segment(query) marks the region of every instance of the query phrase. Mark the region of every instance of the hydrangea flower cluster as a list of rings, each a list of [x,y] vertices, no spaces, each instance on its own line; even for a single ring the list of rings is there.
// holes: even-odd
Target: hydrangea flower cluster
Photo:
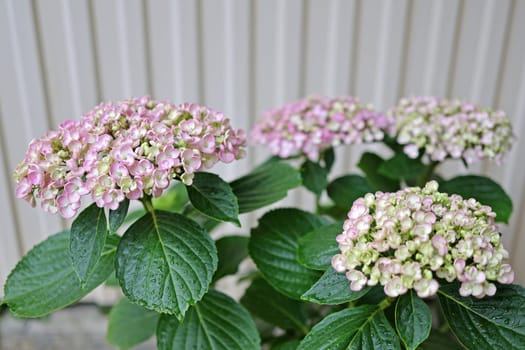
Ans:
[[[390,134],[397,138],[397,142],[404,145],[404,151],[410,158],[417,158],[421,148],[432,161],[442,161],[446,158],[463,158],[467,165],[484,159],[493,159],[500,161],[503,155],[510,149],[513,136],[510,121],[504,112],[481,108],[472,104],[458,100],[449,100],[428,96],[420,96],[401,99],[397,107],[390,110],[387,114],[390,126]]]
[[[421,298],[432,296],[438,291],[439,285],[437,278],[450,282],[457,280],[461,282],[459,293],[463,296],[471,295],[478,298],[494,295],[496,291],[495,281],[504,284],[513,283],[514,273],[510,265],[502,263],[509,255],[500,242],[500,236],[494,223],[495,214],[490,207],[482,205],[474,199],[464,199],[458,195],[450,195],[438,192],[438,183],[430,180],[423,189],[416,187],[406,188],[395,193],[370,193],[355,201],[344,224],[344,230],[337,238],[341,252],[332,258],[332,267],[339,272],[346,272],[352,291],[359,291],[366,285],[372,286],[379,283],[384,287],[384,293],[391,297],[395,297],[405,293],[410,289],[414,289]]]
[[[268,145],[272,153],[283,158],[300,154],[305,154],[311,161],[317,161],[321,152],[331,146],[336,146],[342,144],[358,144],[364,142],[370,142],[382,140],[384,136],[382,129],[387,126],[386,118],[383,114],[373,111],[371,106],[360,103],[357,98],[349,96],[333,98],[312,96],[296,102],[291,103],[279,108],[265,112],[262,119],[256,124],[252,132],[252,136],[257,143]]]
[[[202,169],[211,168],[218,160],[227,163],[244,156],[245,134],[242,130],[235,131],[230,125],[230,121],[222,114],[196,104],[175,105],[169,102],[155,101],[146,96],[113,103],[102,103],[84,115],[80,121],[64,121],[56,131],[50,131],[40,139],[31,141],[23,161],[15,170],[14,177],[17,182],[16,197],[26,199],[34,206],[39,198],[43,209],[52,213],[58,213],[66,218],[75,216],[81,204],[81,196],[89,194],[98,206],[114,209],[125,199],[139,199],[145,194],[157,197],[168,187],[174,178],[191,185],[194,173]]]

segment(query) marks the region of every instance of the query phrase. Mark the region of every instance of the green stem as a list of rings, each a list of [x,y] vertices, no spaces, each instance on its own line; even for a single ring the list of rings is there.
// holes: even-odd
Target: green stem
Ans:
[[[321,197],[320,195],[316,195],[316,214],[322,214],[323,212],[323,208],[321,204],[321,200],[320,202]]]
[[[440,162],[434,161],[432,161],[426,168],[424,172],[418,177],[417,182],[417,186],[422,187],[430,180],[432,176],[435,169],[439,163]]]
[[[144,195],[144,197],[140,199],[146,211],[154,216],[155,214],[155,210],[152,203],[152,196],[148,195]]]
[[[384,310],[390,306],[396,299],[396,298],[389,297],[387,298],[382,300],[378,305],[380,310]]]
[[[448,323],[449,322],[447,322],[443,324],[439,327],[438,331],[441,333],[448,333],[450,331],[450,327]]]

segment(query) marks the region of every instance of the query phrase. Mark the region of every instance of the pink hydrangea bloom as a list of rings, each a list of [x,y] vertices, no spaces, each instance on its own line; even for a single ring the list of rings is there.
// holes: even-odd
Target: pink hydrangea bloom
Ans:
[[[499,162],[506,152],[510,149],[513,136],[510,120],[504,112],[485,109],[463,101],[442,99],[429,96],[419,96],[401,99],[398,105],[387,113],[390,135],[396,138],[398,143],[404,145],[404,151],[410,158],[418,158],[421,148],[431,161],[442,161],[447,158],[462,159],[469,164],[485,159],[494,159]]]
[[[287,104],[282,107],[265,112],[262,118],[255,126],[252,131],[254,141],[268,146],[273,154],[283,158],[303,154],[313,161],[317,161],[321,152],[329,147],[344,144],[357,144],[382,140],[384,136],[382,129],[387,127],[386,118],[383,114],[373,111],[371,106],[360,103],[357,98],[351,96],[332,98],[312,96],[299,101]]]
[[[56,131],[50,131],[40,139],[31,141],[24,159],[15,170],[14,177],[17,182],[16,197],[27,199],[33,206],[39,198],[42,206],[47,212],[58,213],[67,218],[74,217],[80,207],[81,197],[90,194],[93,201],[100,207],[115,209],[124,198],[139,199],[145,194],[159,197],[174,178],[190,186],[195,172],[212,167],[219,160],[227,163],[244,156],[245,132],[232,129],[229,119],[222,114],[196,104],[185,104],[175,105],[166,101],[155,101],[146,96],[113,103],[102,103],[87,113],[78,121],[68,120],[62,123]]]
[[[514,279],[514,273],[510,265],[502,262],[508,257],[508,253],[501,244],[500,237],[494,222],[495,213],[487,206],[482,205],[474,199],[465,200],[461,197],[438,192],[438,183],[432,180],[422,189],[418,187],[406,188],[395,193],[387,193],[377,192],[358,199],[354,202],[343,227],[343,231],[337,238],[341,252],[332,258],[332,266],[338,272],[344,272],[351,283],[351,290],[358,291],[367,285],[372,286],[381,283],[387,296],[396,297],[405,293],[410,289],[414,289],[420,297],[425,298],[436,294],[439,287],[438,279],[461,282],[459,293],[463,296],[473,296],[479,298],[496,293],[496,281],[503,284],[511,284]]]

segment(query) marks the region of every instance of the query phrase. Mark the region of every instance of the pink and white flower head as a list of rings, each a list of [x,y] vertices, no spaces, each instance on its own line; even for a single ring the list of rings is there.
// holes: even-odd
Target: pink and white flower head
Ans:
[[[283,158],[303,154],[313,161],[317,161],[321,152],[330,147],[342,144],[357,144],[382,140],[384,136],[383,130],[387,125],[386,117],[382,114],[374,111],[371,106],[360,103],[356,97],[348,96],[333,98],[312,96],[301,100],[287,104],[279,108],[265,112],[262,118],[254,127],[252,131],[252,136],[255,142],[266,145],[270,148],[271,153]]]
[[[471,295],[478,298],[494,295],[496,288],[495,282],[510,284],[514,281],[514,273],[510,265],[503,262],[509,255],[503,247],[494,220],[495,214],[490,207],[482,205],[473,198],[466,200],[459,196],[438,192],[438,183],[430,180],[424,188],[410,187],[394,193],[377,192],[358,199],[354,202],[343,227],[343,231],[337,238],[341,252],[332,258],[332,267],[339,273],[345,272],[353,291],[380,283],[389,297],[396,297],[413,288],[422,299],[436,294],[439,287],[438,278],[450,282],[457,280],[462,283],[459,291],[462,296]]]
[[[155,101],[146,96],[113,103],[102,103],[87,113],[78,121],[69,120],[62,123],[56,131],[51,131],[41,138],[31,141],[24,159],[15,170],[14,177],[17,182],[16,193],[17,198],[24,198],[35,206],[37,198],[41,200],[41,205],[47,212],[58,213],[67,218],[75,216],[80,207],[81,197],[88,194],[99,207],[117,208],[119,203],[126,198],[139,199],[144,195],[160,196],[174,178],[191,185],[194,173],[211,167],[219,161],[228,163],[244,156],[246,139],[244,131],[232,129],[230,120],[220,113],[196,104],[184,104],[176,105],[166,101]]]
[[[481,107],[459,100],[450,100],[429,96],[417,96],[401,99],[397,106],[388,111],[387,116],[389,124],[389,135],[396,138],[399,144],[404,145],[404,151],[410,158],[417,158],[421,151],[432,161],[442,161],[447,158],[462,159],[469,164],[485,159],[494,159],[499,162],[510,148],[513,137],[510,120],[504,112]]]

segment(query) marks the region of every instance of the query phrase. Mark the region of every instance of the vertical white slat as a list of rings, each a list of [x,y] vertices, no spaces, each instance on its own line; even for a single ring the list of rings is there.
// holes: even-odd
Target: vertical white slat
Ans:
[[[0,6],[0,39],[6,54],[0,55],[0,74],[3,78],[0,84],[0,105],[4,133],[2,143],[6,146],[3,150],[8,173],[12,172],[18,163],[22,161],[30,139],[42,136],[48,130],[47,115],[47,109],[43,81],[32,8],[30,1],[1,1]],[[12,204],[13,212],[19,231],[8,233],[12,235],[18,235],[23,250],[26,251],[49,235],[59,231],[62,227],[62,221],[56,216],[46,213],[41,208],[33,209],[25,202],[17,199]],[[7,191],[14,193],[15,182],[10,181]]]
[[[510,244],[515,239],[519,240],[517,244],[512,244],[514,255],[517,259],[520,254],[521,249],[525,249],[525,241],[522,237],[525,233],[524,226],[519,224],[525,214],[525,164],[523,161],[523,150],[525,147],[525,139],[522,137],[518,139],[511,152],[504,161],[504,171],[502,185],[510,195],[514,205],[509,227],[503,231],[504,235],[504,243]],[[514,129],[517,135],[525,135],[525,121],[523,117],[525,114],[525,63],[521,63],[520,85],[514,93],[514,101],[508,103],[510,113],[514,112],[511,116],[514,123]],[[525,269],[522,276],[525,280]],[[525,49],[521,52],[525,55]]]
[[[271,108],[278,106],[278,101],[275,100],[273,91],[274,77],[273,73],[276,69],[274,39],[277,36],[276,31],[277,1],[259,1],[255,0],[255,5],[254,28],[255,32],[253,36],[254,42],[254,54],[252,63],[255,68],[255,78],[252,88],[254,92],[254,115],[255,123],[261,116],[262,112]],[[259,145],[254,145],[250,150],[254,165],[263,161],[270,155],[266,148]]]
[[[459,98],[488,107],[493,103],[500,57],[504,39],[505,21],[507,17],[510,1],[502,1],[494,2],[489,0],[479,1],[466,0],[459,39],[456,63],[451,83],[452,85],[451,96]],[[483,172],[483,163],[476,163],[469,166],[468,171],[458,164],[460,172],[479,173]]]
[[[443,1],[418,1],[412,2],[412,12],[406,60],[406,74],[403,80],[402,89],[398,92],[401,96],[424,95],[433,95],[446,98],[447,78],[449,74],[451,59],[453,52],[455,36],[455,26],[460,4],[459,0],[445,0]]]
[[[201,26],[200,47],[199,55],[201,56],[203,79],[202,92],[203,90],[202,102],[217,110],[223,110],[225,101],[226,92],[225,90],[228,78],[225,73],[226,61],[226,43],[229,38],[226,32],[225,1],[201,0],[200,5],[199,22]]]
[[[250,88],[253,82],[252,69],[252,42],[253,29],[251,25],[251,17],[253,9],[253,2],[242,0],[225,0],[223,11],[225,28],[225,90],[224,113],[229,116],[233,127],[237,129],[242,129],[249,133],[253,122],[252,116],[253,104]],[[250,155],[248,154],[246,158],[227,165],[229,180],[237,178],[251,170]],[[255,214],[241,215],[242,232],[246,233],[255,223]]]
[[[523,4],[512,1],[507,12],[507,16],[505,20],[505,30],[500,59],[498,63],[498,70],[496,78],[497,83],[493,88],[495,92],[492,105],[493,109],[499,109],[506,111],[513,125],[513,131],[522,130],[519,124],[524,121],[514,111],[514,105],[517,100],[515,96],[519,90],[519,83],[517,79],[521,74],[516,74],[521,64],[515,55],[523,55],[525,51],[521,38],[517,40],[516,32],[520,33],[515,27],[522,22],[516,19],[524,9]],[[508,174],[506,166],[502,166],[496,162],[485,162],[484,173],[489,174],[496,180],[503,183],[504,189],[507,184]],[[512,89],[507,88],[512,81]],[[504,160],[503,165],[507,165],[508,161]],[[510,68],[512,69],[512,73],[508,75]],[[511,156],[515,151],[515,144]],[[512,99],[507,98],[512,95]],[[505,159],[509,158],[508,154]]]
[[[148,79],[148,53],[146,49],[143,2],[139,0],[118,0],[112,1],[96,0],[92,2],[93,8],[93,23],[95,35],[98,69],[100,76],[101,95],[104,100],[118,100],[134,96],[149,94],[150,85]]]
[[[152,92],[156,98],[170,100],[175,103],[192,102],[201,102],[200,83],[201,73],[199,66],[199,58],[198,35],[200,30],[197,11],[197,2],[189,0],[160,0],[146,2],[149,30],[149,39],[151,51]]]
[[[257,118],[261,115],[262,111],[280,106],[284,104],[298,99],[304,94],[301,77],[303,73],[303,25],[304,3],[298,0],[288,1],[270,0],[272,1],[256,1],[255,61],[255,102]],[[268,152],[264,149],[258,147],[256,151],[252,148],[252,156],[258,163],[267,158]],[[281,205],[293,205],[301,200],[299,191],[294,190]]]
[[[337,6],[337,2],[332,3],[329,7],[323,0],[310,0],[306,2],[308,8],[306,22],[305,24],[306,30],[305,34],[307,42],[305,50],[305,57],[303,58],[305,65],[304,77],[303,78],[305,95],[328,95],[325,72],[329,59],[335,59],[329,56],[328,52],[328,46],[332,37],[335,36],[334,30],[337,30],[337,19],[333,19],[329,16],[332,15],[332,7]]]
[[[73,2],[61,0],[35,2],[35,11],[38,17],[39,29],[39,36],[43,54],[42,63],[46,73],[46,89],[49,96],[52,128],[56,128],[61,121],[68,119],[79,119],[81,115],[98,103],[97,99],[96,82],[97,77],[95,73],[94,58],[92,51],[92,41],[88,13],[88,5],[85,0]]]
[[[200,45],[199,52],[201,63],[202,77],[202,90],[201,103],[209,107],[218,111],[225,112],[224,108],[226,104],[226,95],[234,93],[231,80],[233,77],[228,76],[227,67],[227,60],[232,53],[228,51],[233,49],[232,40],[233,33],[227,30],[227,25],[234,25],[226,22],[226,16],[230,10],[227,6],[225,1],[201,0],[199,8],[199,22],[201,26],[199,41]],[[232,164],[225,164],[219,163],[214,166],[212,171],[229,180],[235,172],[233,171]],[[229,21],[234,18],[228,18]]]
[[[399,74],[402,67],[403,49],[406,21],[409,12],[408,1],[401,1],[397,3],[374,0],[360,3],[360,23],[358,45],[357,72],[355,89],[357,95],[365,101],[371,101],[379,108],[385,108],[395,103],[397,98],[397,90],[400,78]]]
[[[403,61],[407,35],[410,28],[408,26],[411,8],[408,1],[386,2],[374,0],[359,3],[359,11],[357,15],[359,19],[356,53],[355,80],[352,85],[356,95],[363,101],[373,103],[377,110],[384,111],[396,103],[398,98],[398,89],[401,85],[402,73],[404,69]],[[352,161],[347,166],[355,170],[355,164],[359,159],[360,155],[366,150],[372,151],[384,156],[388,156],[390,152],[380,145],[372,144],[352,148],[350,157],[346,158]]]
[[[318,69],[324,72],[323,88],[326,93],[331,96],[335,95],[352,94],[350,90],[350,79],[356,73],[351,71],[353,66],[355,55],[352,55],[352,50],[356,43],[356,27],[357,15],[356,11],[357,5],[356,1],[337,0],[327,3],[323,1],[315,0],[329,8],[326,20],[327,20],[326,27],[320,27],[317,29],[321,32],[327,31],[328,37],[320,40],[326,40],[325,51],[309,52],[308,55],[326,56],[324,70]],[[312,9],[309,13],[309,24],[310,28],[317,21],[315,13]],[[315,45],[311,45],[307,48],[315,47]],[[311,63],[306,67],[310,69]]]
[[[332,97],[351,94],[349,77],[353,74],[352,70],[354,57],[351,53],[354,46],[356,21],[356,1],[332,1],[328,3],[322,0],[311,0],[308,2],[309,8],[306,20],[306,37],[307,43],[305,53],[304,91],[306,95],[315,94],[323,95]],[[334,177],[340,174],[347,173],[352,163],[350,147],[339,147],[336,151],[337,156],[332,173]]]
[[[12,181],[11,176],[12,170],[8,164],[4,152],[8,149],[3,141],[6,140],[4,136],[8,129],[5,124],[6,120],[0,112],[0,196],[5,204],[0,212],[0,221],[2,224],[2,244],[0,244],[0,300],[3,296],[3,286],[6,278],[11,270],[20,258],[23,250],[21,245],[18,241],[17,232],[19,228],[16,221],[16,216],[15,209],[12,204],[16,200],[11,188]],[[0,39],[0,45],[5,43]]]
[[[525,22],[520,19],[525,17],[525,2],[517,1],[513,7],[508,19],[509,23],[508,41],[504,55],[504,59],[501,63],[501,84],[498,94],[496,107],[505,110],[512,122],[514,133],[516,137],[512,149],[499,166],[494,166],[489,169],[490,176],[494,173],[513,200],[514,208],[508,227],[504,227],[502,239],[506,247],[510,250],[513,264],[519,272],[517,276],[519,283],[525,283],[525,260],[521,252],[525,249],[524,229],[525,205],[525,162],[523,162],[523,151],[525,147],[525,92],[525,63],[523,59],[525,55],[525,42],[522,37],[525,32]]]
[[[249,25],[251,10],[250,2],[235,0],[203,0],[200,5],[200,15],[201,31],[200,52],[202,56],[203,88],[203,104],[222,112],[230,119],[232,128],[248,130],[250,126],[250,99],[249,89],[250,69],[250,45],[251,31]],[[250,162],[246,159],[227,164],[219,163],[211,170],[226,180],[230,181],[248,172]],[[243,231],[246,232],[246,226],[250,226],[251,218],[245,217],[243,221]],[[227,225],[222,229],[230,232],[240,230],[232,225]]]

